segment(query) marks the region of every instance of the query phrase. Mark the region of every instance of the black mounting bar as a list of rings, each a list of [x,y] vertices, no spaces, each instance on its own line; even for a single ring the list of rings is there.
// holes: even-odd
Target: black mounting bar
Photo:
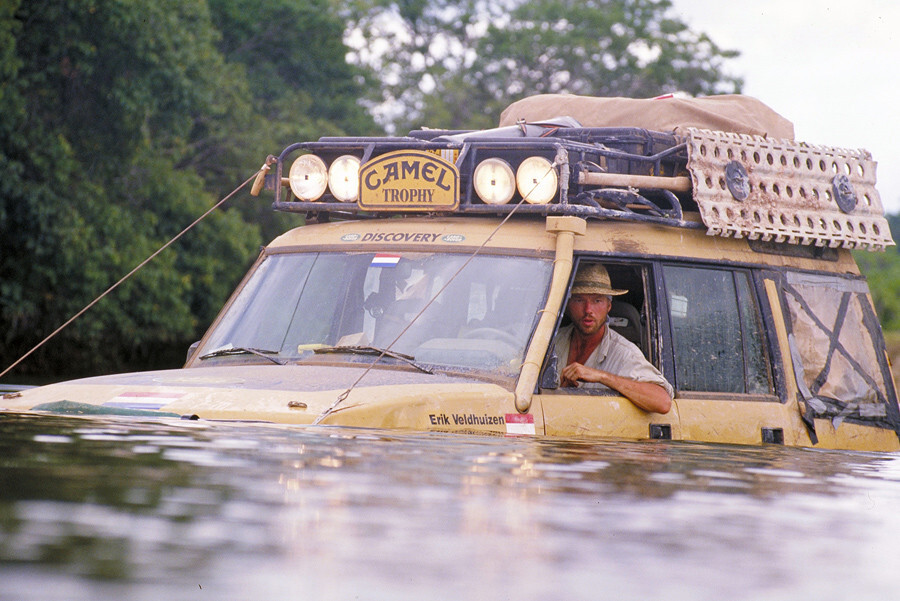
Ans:
[[[656,132],[638,128],[593,128],[523,125],[483,131],[420,130],[401,137],[323,137],[316,141],[289,145],[278,157],[273,174],[267,176],[266,187],[275,191],[274,210],[298,213],[334,213],[363,218],[397,213],[368,213],[353,203],[336,202],[328,192],[318,201],[294,201],[285,199],[284,164],[292,154],[301,151],[314,153],[328,163],[341,155],[354,154],[364,164],[374,157],[396,150],[431,151],[452,158],[460,173],[459,207],[453,213],[464,215],[503,215],[513,212],[530,215],[571,215],[587,218],[610,219],[657,223],[677,227],[702,228],[703,224],[683,219],[684,210],[697,210],[689,190],[671,188],[666,182],[687,176],[687,143],[673,133]],[[490,157],[502,158],[513,166],[532,155],[543,156],[554,162],[559,172],[559,192],[550,204],[527,204],[518,195],[508,204],[495,205],[482,202],[474,190],[473,173],[479,162]],[[621,184],[600,186],[581,182],[584,173],[643,176],[642,185]]]

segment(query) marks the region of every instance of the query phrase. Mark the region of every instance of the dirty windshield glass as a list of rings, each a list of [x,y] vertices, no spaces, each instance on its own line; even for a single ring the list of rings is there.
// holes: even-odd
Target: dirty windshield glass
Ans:
[[[213,355],[222,349],[248,349],[269,352],[281,359],[309,358],[313,351],[334,347],[372,347],[409,355],[418,363],[452,367],[472,368],[514,375],[518,371],[533,328],[545,298],[553,262],[538,258],[480,255],[469,260],[469,255],[404,253],[298,253],[269,255],[260,265],[201,350],[198,356]],[[346,360],[371,362],[372,358],[348,352]],[[341,354],[339,349],[329,349],[329,361]]]

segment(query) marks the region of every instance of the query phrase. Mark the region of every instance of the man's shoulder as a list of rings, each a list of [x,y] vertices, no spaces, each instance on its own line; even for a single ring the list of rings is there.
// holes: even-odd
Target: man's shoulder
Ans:
[[[611,328],[608,328],[607,333],[609,337],[610,344],[615,346],[619,352],[631,354],[638,356],[642,359],[647,360],[640,348],[635,344]]]

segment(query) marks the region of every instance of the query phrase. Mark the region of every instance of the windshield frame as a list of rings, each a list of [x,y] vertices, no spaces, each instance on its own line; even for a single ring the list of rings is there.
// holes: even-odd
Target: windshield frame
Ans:
[[[442,267],[444,276],[452,282],[438,292],[438,299],[449,294],[462,283],[472,286],[497,280],[493,285],[492,311],[497,311],[502,285],[510,283],[515,291],[525,284],[529,291],[527,305],[523,311],[526,318],[516,322],[518,334],[511,352],[515,351],[515,357],[509,357],[502,369],[475,361],[458,361],[436,360],[435,354],[443,349],[427,348],[426,357],[414,357],[414,365],[402,357],[390,357],[391,353],[408,354],[411,349],[403,345],[403,336],[382,338],[379,342],[352,340],[333,341],[329,344],[310,344],[308,349],[299,349],[296,355],[273,355],[288,365],[298,364],[368,366],[374,364],[395,369],[414,370],[423,366],[429,371],[458,374],[481,379],[510,381],[517,378],[540,314],[546,303],[553,267],[553,254],[534,250],[484,249],[478,252],[464,248],[391,248],[385,251],[368,247],[327,246],[314,247],[296,246],[264,250],[218,315],[184,367],[235,365],[271,365],[277,369],[270,357],[261,357],[253,353],[216,353],[230,344],[234,347],[273,349],[278,347],[259,340],[225,341],[218,335],[235,315],[242,315],[262,284],[259,280],[261,271],[273,265],[272,260],[298,261],[303,258],[336,257],[364,261],[380,253],[398,254],[404,259],[431,262]],[[475,351],[496,354],[499,336],[488,326],[478,329],[470,346]],[[314,352],[317,347],[361,346],[387,349],[389,353],[330,352],[326,355]],[[420,311],[423,324],[435,324],[435,315],[444,316],[429,307],[413,306]],[[468,325],[475,301],[468,299]],[[332,309],[337,312],[347,310],[336,306]],[[451,351],[463,353],[463,348]],[[446,344],[452,339],[441,339]]]

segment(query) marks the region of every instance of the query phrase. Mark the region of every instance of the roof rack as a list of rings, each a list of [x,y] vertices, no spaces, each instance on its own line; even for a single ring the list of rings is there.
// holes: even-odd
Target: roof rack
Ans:
[[[894,243],[875,184],[876,180],[876,163],[868,151],[835,148],[741,134],[689,129],[689,167],[693,182],[693,196],[710,235],[741,237],[793,244],[882,250]]]
[[[322,221],[332,214],[361,218],[411,212],[434,213],[430,206],[401,207],[383,206],[374,211],[355,202],[340,202],[327,190],[317,201],[287,200],[284,164],[295,153],[313,153],[328,165],[342,155],[354,155],[363,166],[389,153],[416,152],[443,158],[458,171],[458,202],[441,210],[463,215],[502,215],[514,212],[531,215],[572,215],[585,218],[637,221],[684,228],[707,228],[707,234],[795,244],[880,250],[893,243],[875,186],[875,164],[868,152],[828,148],[785,140],[691,128],[686,135],[635,128],[581,127],[571,118],[558,118],[547,122],[527,123],[481,131],[418,130],[401,137],[326,137],[289,146],[275,160],[274,172],[266,177],[266,187],[275,191],[275,210],[316,214]],[[506,204],[487,204],[475,193],[474,169],[487,158],[501,158],[514,168],[529,156],[543,156],[558,170],[558,191],[548,204],[529,204],[518,193]],[[685,217],[685,212],[699,212],[702,223]]]
[[[679,227],[698,227],[697,223],[683,219],[683,203],[689,202],[690,183],[686,169],[687,144],[673,134],[634,128],[589,128],[523,124],[519,126],[481,131],[420,130],[403,137],[328,137],[289,146],[277,158],[274,173],[267,177],[266,187],[275,190],[275,210],[292,212],[331,212],[362,217],[368,213],[353,203],[339,202],[328,194],[315,201],[284,200],[283,186],[275,186],[276,180],[285,184],[284,163],[297,151],[308,151],[328,160],[347,153],[357,155],[363,164],[374,157],[393,151],[412,150],[431,152],[450,158],[460,172],[460,202],[454,213],[479,215],[516,213],[538,215],[575,215],[583,217],[657,222]],[[540,155],[554,160],[560,173],[560,192],[551,204],[519,203],[521,196],[507,204],[488,204],[478,199],[471,177],[477,164],[486,157],[502,157],[515,163],[531,155]]]

